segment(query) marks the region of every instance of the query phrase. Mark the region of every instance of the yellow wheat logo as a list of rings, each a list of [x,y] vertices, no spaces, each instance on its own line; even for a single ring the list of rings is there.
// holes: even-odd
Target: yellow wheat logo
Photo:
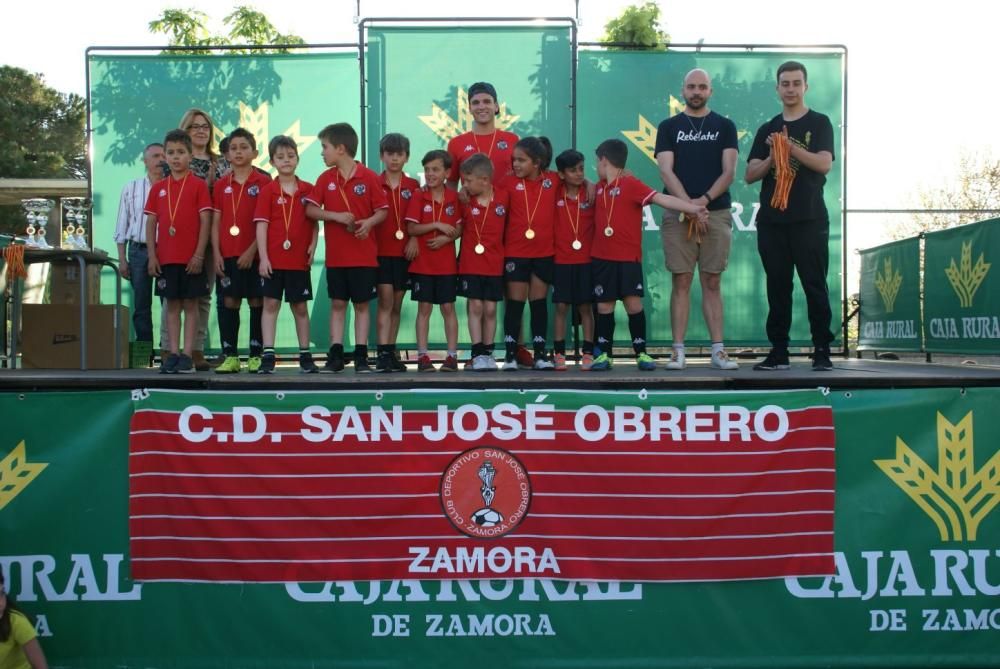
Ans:
[[[972,264],[972,241],[962,243],[960,261],[958,267],[952,257],[950,266],[945,269],[945,273],[959,298],[961,307],[968,308],[972,306],[974,296],[989,271],[991,264],[984,261],[984,254],[981,253],[975,265]]]
[[[622,130],[622,134],[652,162],[656,163],[655,151],[657,127],[646,118],[641,113],[638,117],[638,128],[631,130]],[[671,95],[668,104],[668,116],[673,116],[682,112],[685,107],[684,102]],[[741,139],[747,134],[747,130],[737,130],[737,139]]]
[[[884,266],[883,273],[876,273],[875,284],[883,301],[886,313],[892,313],[894,308],[894,303],[902,283],[902,276],[898,270],[894,270],[891,257],[886,257],[884,261]]]
[[[921,508],[935,523],[942,541],[975,541],[979,524],[1000,501],[1000,450],[978,471],[974,471],[973,413],[971,411],[956,424],[952,424],[939,412],[937,416],[938,467],[937,472],[897,436],[895,458],[890,460],[876,460],[875,464]]]
[[[473,125],[473,120],[469,109],[467,92],[463,87],[458,87],[455,113],[454,117],[438,105],[432,102],[431,115],[419,115],[418,118],[445,143],[457,136],[471,130]],[[500,111],[495,120],[495,127],[500,130],[508,130],[521,116],[508,113],[506,103],[499,103]]]
[[[0,463],[0,511],[30,484],[48,465],[47,463],[27,463],[25,442],[21,441]]]
[[[253,161],[253,165],[269,172],[273,177],[278,171],[270,165],[268,153],[266,149],[267,143],[271,137],[269,123],[269,104],[265,102],[255,109],[241,101],[239,102],[240,118],[238,126],[244,128],[254,135],[258,144],[258,157]],[[311,145],[316,141],[316,137],[302,134],[300,121],[296,120],[281,134],[289,137],[296,142],[299,156]],[[220,128],[215,127],[215,137],[217,141],[222,139],[226,134]]]

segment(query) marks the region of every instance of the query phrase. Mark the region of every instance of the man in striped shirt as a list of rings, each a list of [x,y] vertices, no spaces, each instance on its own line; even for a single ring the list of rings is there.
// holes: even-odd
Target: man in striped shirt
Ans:
[[[152,185],[164,177],[161,165],[165,159],[163,144],[153,143],[144,148],[143,157],[146,173],[143,177],[128,182],[122,190],[114,238],[118,251],[119,270],[122,277],[130,282],[133,292],[133,323],[137,341],[153,341],[151,313],[153,279],[148,274],[147,264],[146,215],[142,212]]]

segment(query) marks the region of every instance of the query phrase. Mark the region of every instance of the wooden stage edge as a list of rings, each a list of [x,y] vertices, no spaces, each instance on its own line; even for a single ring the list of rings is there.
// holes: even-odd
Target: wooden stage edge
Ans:
[[[1000,366],[966,365],[835,358],[833,371],[812,372],[809,359],[793,359],[791,369],[767,372],[753,371],[752,367],[758,360],[741,359],[738,371],[724,371],[710,368],[707,359],[690,362],[684,371],[667,371],[660,365],[655,372],[639,372],[631,359],[617,360],[613,369],[606,372],[581,372],[572,366],[565,372],[550,371],[419,373],[413,367],[406,373],[380,374],[355,374],[351,366],[339,374],[299,374],[296,366],[281,366],[271,375],[197,373],[172,375],[159,374],[157,369],[105,370],[78,371],[74,370],[0,369],[0,392],[128,390],[146,388],[225,391],[256,390],[399,390],[435,388],[448,390],[553,389],[651,390],[664,391],[706,390],[758,390],[827,387],[833,389],[871,389],[1000,386]]]

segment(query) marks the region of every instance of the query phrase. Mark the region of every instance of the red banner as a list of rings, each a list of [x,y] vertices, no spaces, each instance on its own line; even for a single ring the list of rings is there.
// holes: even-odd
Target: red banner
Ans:
[[[175,394],[166,401],[140,403],[132,420],[130,442],[130,535],[132,576],[138,580],[285,581],[492,578],[540,578],[643,581],[752,579],[833,573],[834,439],[832,412],[817,393],[777,393],[755,406],[728,403],[727,396],[654,396],[635,404],[635,392],[605,406],[579,403],[594,398],[582,393],[548,393],[544,404],[463,404],[468,394],[425,393],[417,410],[388,399],[362,406],[357,398],[332,393],[301,396],[293,409],[269,397],[212,394],[210,403],[197,395]]]

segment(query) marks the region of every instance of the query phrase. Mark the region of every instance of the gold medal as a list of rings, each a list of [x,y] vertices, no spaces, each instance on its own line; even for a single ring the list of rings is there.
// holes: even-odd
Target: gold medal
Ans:
[[[485,250],[485,246],[480,243],[474,247],[475,253],[480,255],[484,254],[486,249]]]
[[[525,231],[524,236],[529,240],[530,240],[534,239],[535,235],[535,234],[534,230],[529,228]]]
[[[172,224],[168,229],[168,235],[172,237],[176,235],[176,229]]]
[[[282,244],[282,248],[287,251],[291,248],[291,244],[290,240],[286,239]]]
[[[236,225],[235,224],[229,228],[229,232],[231,236],[235,237],[239,236],[240,232],[240,228]]]
[[[578,251],[582,249],[582,243],[577,239],[575,239],[572,243],[572,249]]]
[[[404,239],[405,235],[402,230],[397,230],[395,233],[395,238],[400,241]]]
[[[36,229],[33,225],[29,225],[26,229],[27,236],[31,236],[35,235]]]
[[[614,229],[610,226],[608,226],[604,228],[604,235],[607,237],[612,237],[614,233]]]
[[[79,236],[81,236],[85,234],[85,228],[82,226],[78,226],[75,231],[75,233]]]

